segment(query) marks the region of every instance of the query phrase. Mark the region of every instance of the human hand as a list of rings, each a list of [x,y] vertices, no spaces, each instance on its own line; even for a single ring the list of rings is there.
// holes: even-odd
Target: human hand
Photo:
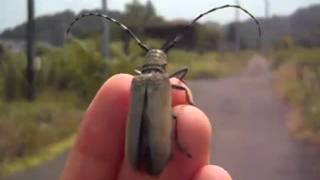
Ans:
[[[127,115],[129,107],[131,81],[134,76],[123,74],[112,76],[101,88],[87,110],[75,143],[70,153],[63,172],[61,180],[137,180],[152,179],[154,178],[140,172],[133,171],[129,165],[124,155],[125,132]],[[179,137],[192,156],[190,159],[184,154],[179,151],[174,142],[173,158],[169,162],[166,168],[158,179],[169,180],[183,180],[187,179],[198,180],[231,180],[230,175],[224,170],[217,166],[209,165],[211,133],[211,127],[208,119],[205,114],[195,107],[187,104],[185,97],[185,93],[181,91],[173,90],[172,94],[173,98],[173,109],[178,118]],[[181,85],[182,83],[177,80],[173,78],[172,83]]]

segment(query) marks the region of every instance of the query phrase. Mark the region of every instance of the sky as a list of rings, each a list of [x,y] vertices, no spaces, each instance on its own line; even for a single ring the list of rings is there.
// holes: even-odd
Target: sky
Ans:
[[[234,4],[236,0],[151,0],[155,7],[158,14],[169,20],[176,19],[191,19],[204,11],[214,7],[226,4]],[[35,17],[43,15],[56,13],[68,9],[78,12],[84,9],[95,9],[101,7],[101,0],[35,0]],[[0,0],[0,33],[7,28],[11,28],[26,21],[27,9],[26,5],[27,0]],[[292,13],[297,9],[301,7],[307,7],[313,4],[320,4],[320,0],[268,0],[270,5],[270,15],[288,15]],[[235,9],[228,9],[213,13],[203,19],[204,22],[209,20],[218,22],[222,24],[231,22],[235,17]],[[256,16],[261,17],[265,15],[264,7],[265,3],[265,0],[239,0],[241,5]],[[133,0],[107,0],[109,9],[123,11],[125,8],[125,4]],[[240,19],[243,20],[249,18],[241,12]],[[140,2],[144,3],[148,0],[139,0]]]

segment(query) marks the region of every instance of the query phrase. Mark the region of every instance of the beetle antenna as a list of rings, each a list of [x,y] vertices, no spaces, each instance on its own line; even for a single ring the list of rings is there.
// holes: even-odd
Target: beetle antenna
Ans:
[[[67,38],[69,34],[73,25],[78,21],[83,18],[89,16],[95,16],[100,17],[104,19],[112,22],[118,25],[119,26],[133,38],[144,51],[148,52],[150,49],[143,43],[141,41],[130,29],[123,24],[117,20],[110,17],[104,14],[97,13],[93,12],[87,12],[89,13],[84,13],[75,18],[70,24],[66,32],[66,36]]]
[[[261,38],[262,32],[261,27],[259,21],[255,18],[256,17],[247,10],[238,5],[227,5],[229,4],[225,5],[211,9],[210,10],[203,13],[198,16],[194,19],[193,18],[192,22],[185,28],[188,29],[194,25],[198,20],[204,16],[217,10],[223,9],[226,8],[236,8],[241,10],[250,16],[254,21],[257,26],[259,35],[259,41]],[[165,44],[162,48],[163,51],[166,52],[167,52],[172,48],[183,38],[183,34],[185,31],[184,32],[177,35],[173,40],[168,43]]]

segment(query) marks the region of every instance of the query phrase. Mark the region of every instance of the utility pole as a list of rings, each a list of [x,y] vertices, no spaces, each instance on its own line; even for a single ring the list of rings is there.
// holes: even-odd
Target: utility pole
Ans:
[[[269,18],[270,16],[270,5],[269,0],[265,0],[265,18]]]
[[[35,78],[34,59],[34,34],[35,30],[34,17],[34,0],[28,0],[27,9],[28,7],[28,17],[26,38],[27,42],[27,49],[26,47],[27,59],[26,75],[27,81],[27,99],[31,101],[35,98],[35,84],[34,82]]]
[[[234,43],[235,51],[238,52],[239,52],[240,48],[240,42],[239,29],[240,13],[239,9],[236,9],[235,12],[235,43],[234,41],[235,45]],[[238,5],[240,5],[240,1],[239,0],[235,0],[235,4]]]
[[[265,19],[267,22],[270,17],[270,4],[269,0],[264,0],[265,5],[264,3],[265,17]],[[269,43],[267,43],[266,39],[260,39],[262,40],[258,41],[258,48],[261,49],[265,50],[268,49]],[[265,23],[265,26],[268,26],[268,23]]]
[[[234,9],[236,10],[235,13],[235,22],[239,22],[240,18],[240,13],[239,9]],[[235,0],[235,4],[239,6],[240,5],[240,1],[239,0]]]
[[[103,57],[107,58],[111,58],[110,47],[110,37],[109,22],[102,20],[103,28],[103,34],[102,39],[101,52],[103,56]],[[108,10],[107,5],[107,0],[102,0],[102,10],[104,14],[107,14]]]

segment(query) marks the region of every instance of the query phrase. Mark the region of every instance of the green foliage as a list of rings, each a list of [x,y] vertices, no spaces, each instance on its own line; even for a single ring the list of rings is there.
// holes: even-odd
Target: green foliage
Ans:
[[[84,100],[88,101],[92,98],[98,89],[109,76],[119,73],[128,73],[133,74],[134,70],[140,68],[144,62],[143,52],[134,40],[130,42],[129,55],[125,55],[123,51],[122,43],[118,42],[112,44],[111,50],[112,54],[112,59],[103,59],[100,54],[100,43],[98,38],[83,40],[74,40],[68,43],[62,48],[54,48],[50,49],[42,48],[39,58],[41,59],[41,69],[37,71],[36,88],[39,93],[43,92],[47,89],[53,89],[61,91],[74,91]],[[253,54],[249,51],[244,51],[238,54],[227,52],[217,53],[219,52],[201,53],[191,52],[180,50],[173,50],[168,54],[169,64],[169,72],[172,72],[182,67],[186,66],[190,68],[189,78],[200,78],[221,77],[239,72],[241,68],[246,65],[246,61]],[[2,73],[0,81],[3,85],[0,91],[5,93],[7,97],[13,99],[19,97],[23,97],[23,92],[25,89],[25,79],[24,75],[26,63],[25,55],[19,54],[8,54],[1,65],[0,73]],[[147,44],[155,48],[160,47],[164,42],[157,40],[148,40]],[[11,92],[15,95],[10,95]]]
[[[197,29],[197,41],[196,46],[198,50],[203,51],[208,51],[214,49],[218,49],[219,43],[219,42],[221,39],[221,35],[219,31],[211,27],[200,25]]]
[[[25,86],[25,78],[26,57],[22,54],[12,54],[6,53],[0,63],[0,86],[1,98],[4,98],[9,101],[14,99],[15,98],[19,98],[23,96],[23,90]]]
[[[50,86],[57,89],[62,90],[75,90],[79,93],[80,97],[90,98],[94,95],[96,91],[100,86],[102,82],[106,79],[106,64],[98,52],[94,41],[89,40],[85,41],[74,40],[66,45],[64,48],[55,49],[44,55],[42,61],[43,66],[39,72],[39,77],[38,81],[40,88],[44,88]]]
[[[47,89],[53,89],[61,91],[75,91],[82,99],[87,101],[91,99],[99,88],[107,78],[116,73],[128,73],[132,74],[136,68],[140,68],[144,60],[143,53],[139,46],[133,41],[130,42],[129,55],[125,55],[123,51],[122,43],[118,42],[112,44],[111,50],[112,54],[112,59],[103,59],[100,54],[100,41],[96,38],[83,40],[73,40],[69,42],[62,48],[55,48],[49,49],[40,47],[38,58],[41,59],[41,68],[36,73],[36,88],[39,93],[43,92]],[[237,73],[246,64],[246,60],[253,54],[249,51],[245,51],[238,54],[228,52],[216,53],[218,52],[200,53],[178,50],[174,50],[169,53],[169,70],[174,71],[183,66],[187,66],[191,68],[189,78],[215,77],[219,77]],[[24,96],[25,86],[25,75],[26,59],[23,54],[12,54],[8,53],[2,61],[0,67],[0,82],[1,86],[0,91],[6,100],[18,99]],[[148,40],[147,43],[150,47],[157,48],[161,46],[164,42],[157,40]]]
[[[306,64],[310,66],[318,66],[320,63],[319,58],[320,60],[320,48],[309,48],[293,47],[295,48],[285,49],[280,49],[271,51],[269,55],[269,59],[271,59],[271,63],[273,68],[275,69],[281,65],[286,63],[289,62],[295,63],[301,65]]]
[[[109,74],[110,76],[116,74],[120,73],[124,73],[133,74],[134,70],[140,66],[141,66],[144,59],[143,60],[142,54],[142,50],[136,44],[136,42],[132,41],[131,40],[129,47],[129,51],[132,52],[128,55],[125,55],[122,49],[122,43],[114,43],[112,46],[112,59],[107,62],[108,66]]]
[[[89,40],[83,41],[75,40],[67,44],[66,44],[64,48],[42,49],[39,57],[41,60],[41,69],[36,72],[36,89],[40,92],[48,88],[51,88],[59,90],[67,90],[76,91],[79,95],[81,97],[87,100],[91,98],[106,78],[106,70],[107,66],[105,62],[102,58],[97,50],[97,46],[95,41]],[[0,90],[2,96],[7,100],[11,100],[24,97],[24,92],[26,88],[25,72],[26,64],[26,57],[22,54],[10,54],[8,53],[2,61],[0,68],[0,84],[1,82]]]
[[[134,0],[130,3],[127,3],[125,9],[124,19],[123,23],[124,23],[128,26],[133,28],[139,31],[142,31],[142,28],[147,25],[151,25],[158,24],[164,21],[163,20],[163,19],[157,15],[156,11],[151,1],[147,1],[146,5],[144,5],[138,0]]]

